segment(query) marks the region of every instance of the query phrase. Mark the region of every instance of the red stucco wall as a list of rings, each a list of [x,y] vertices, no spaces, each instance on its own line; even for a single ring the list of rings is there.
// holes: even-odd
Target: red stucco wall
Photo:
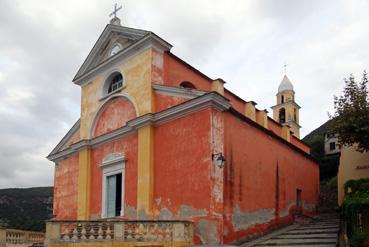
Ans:
[[[242,114],[244,114],[245,108],[245,101],[244,101],[236,96],[236,95],[232,93],[228,90],[224,90],[224,97],[225,97],[230,100],[232,107]]]
[[[180,83],[184,81],[188,81],[195,85],[196,89],[207,91],[210,91],[211,87],[211,80],[205,78],[205,76],[191,68],[178,58],[173,55],[164,52],[164,85],[173,86],[179,86]]]
[[[159,126],[155,128],[154,137],[155,142],[154,157],[154,213],[156,219],[174,219],[193,220],[195,223],[197,242],[203,242],[216,241],[219,237],[220,222],[219,218],[215,217],[213,204],[214,192],[214,184],[212,180],[211,141],[211,118],[212,110],[206,109]]]
[[[209,207],[210,203],[210,184],[208,183],[209,171],[209,166],[211,159],[210,142],[210,110],[204,110],[159,126],[155,128],[154,137],[155,146],[154,153],[154,198],[161,201],[154,206],[158,217],[162,208],[166,208],[176,215],[181,205],[188,205],[197,209],[205,209]]]
[[[91,218],[96,219],[101,217],[102,193],[102,169],[100,165],[106,156],[113,153],[123,153],[126,159],[125,164],[125,183],[124,198],[125,217],[129,219],[135,219],[136,217],[135,213],[137,201],[137,134],[135,134],[110,143],[102,145],[92,150],[91,185],[90,210]]]
[[[54,198],[53,213],[56,217],[55,218],[59,220],[71,220],[76,219],[77,215],[77,196],[78,162],[78,154],[73,156],[72,156],[65,160],[58,162],[58,165],[55,166],[54,187]]]
[[[296,137],[292,135],[291,136],[291,144],[292,144],[309,154],[310,154],[310,147],[306,144],[301,141],[301,140]]]
[[[237,118],[229,113],[225,113],[225,157],[227,161],[225,169],[224,192],[225,207],[224,222],[225,242],[229,242],[255,234],[262,234],[268,229],[279,224],[283,224],[292,220],[292,213],[295,208],[294,203],[296,199],[296,189],[302,189],[302,201],[304,205],[303,212],[309,214],[314,214],[319,194],[319,169],[316,163],[293,150],[285,144]]]
[[[159,112],[166,109],[184,102],[188,100],[190,100],[189,99],[177,97],[172,96],[159,93],[156,93],[155,96],[155,108],[156,112]]]
[[[98,114],[95,126],[94,132],[94,136],[98,136],[116,129],[125,125],[127,121],[131,120],[136,117],[136,112],[134,107],[132,103],[127,99],[123,97],[119,97],[108,101],[102,108]]]

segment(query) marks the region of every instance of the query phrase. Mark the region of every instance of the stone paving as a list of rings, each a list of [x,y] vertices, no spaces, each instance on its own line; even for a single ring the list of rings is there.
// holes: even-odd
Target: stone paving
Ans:
[[[267,235],[263,237],[247,243],[241,245],[241,247],[260,246],[300,246],[298,247],[309,246],[332,247],[337,246],[338,242],[338,236],[340,223],[339,216],[335,214],[324,214],[326,215],[321,215],[313,219],[310,223],[302,225],[298,225],[296,224],[272,233]]]

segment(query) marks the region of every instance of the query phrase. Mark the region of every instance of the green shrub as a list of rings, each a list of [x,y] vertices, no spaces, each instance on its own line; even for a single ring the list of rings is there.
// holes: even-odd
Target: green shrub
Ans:
[[[361,179],[359,180],[350,180],[345,183],[345,191],[344,212],[347,224],[347,232],[350,239],[350,246],[362,246],[363,240],[369,240],[369,179]],[[358,219],[360,215],[361,221],[361,225],[359,225]]]

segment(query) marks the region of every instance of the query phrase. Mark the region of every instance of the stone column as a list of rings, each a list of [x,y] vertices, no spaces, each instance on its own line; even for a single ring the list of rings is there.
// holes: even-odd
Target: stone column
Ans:
[[[77,210],[77,220],[89,220],[90,214],[89,216],[90,210],[90,191],[91,169],[91,152],[90,148],[85,148],[79,152],[79,159],[78,182],[78,187]]]
[[[150,125],[142,127],[138,131],[138,162],[137,197],[137,219],[149,219],[152,217],[153,195],[153,175],[153,153],[154,131],[154,127]]]
[[[46,225],[46,232],[45,236],[44,245],[46,247],[50,246],[51,243],[59,239],[60,239],[60,224],[56,222],[47,222]]]
[[[6,229],[0,229],[0,247],[5,247],[6,245]]]

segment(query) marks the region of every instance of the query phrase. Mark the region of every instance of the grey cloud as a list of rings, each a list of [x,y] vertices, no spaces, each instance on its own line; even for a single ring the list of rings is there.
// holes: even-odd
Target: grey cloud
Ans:
[[[362,2],[360,6],[354,2],[340,1],[332,5],[331,1],[255,0],[250,1],[236,0],[227,2],[210,0],[197,1],[141,0],[123,2],[123,11],[119,14],[124,24],[129,26],[153,31],[174,45],[173,52],[211,77],[222,77],[229,83],[225,85],[247,100],[255,100],[260,108],[267,108],[275,103],[275,92],[283,75],[283,62],[289,63],[288,74],[294,84],[298,103],[302,106],[301,123],[304,135],[325,121],[334,93],[340,93],[342,78],[353,72],[358,76],[369,62],[368,50],[366,46],[369,35],[365,32],[369,17],[364,13],[369,4]],[[112,6],[111,1],[84,1],[63,0],[51,1],[37,0],[27,1],[1,0],[0,6],[0,93],[0,187],[52,185],[53,176],[53,164],[44,158],[79,117],[80,99],[80,89],[71,82],[73,77],[107,23]]]

